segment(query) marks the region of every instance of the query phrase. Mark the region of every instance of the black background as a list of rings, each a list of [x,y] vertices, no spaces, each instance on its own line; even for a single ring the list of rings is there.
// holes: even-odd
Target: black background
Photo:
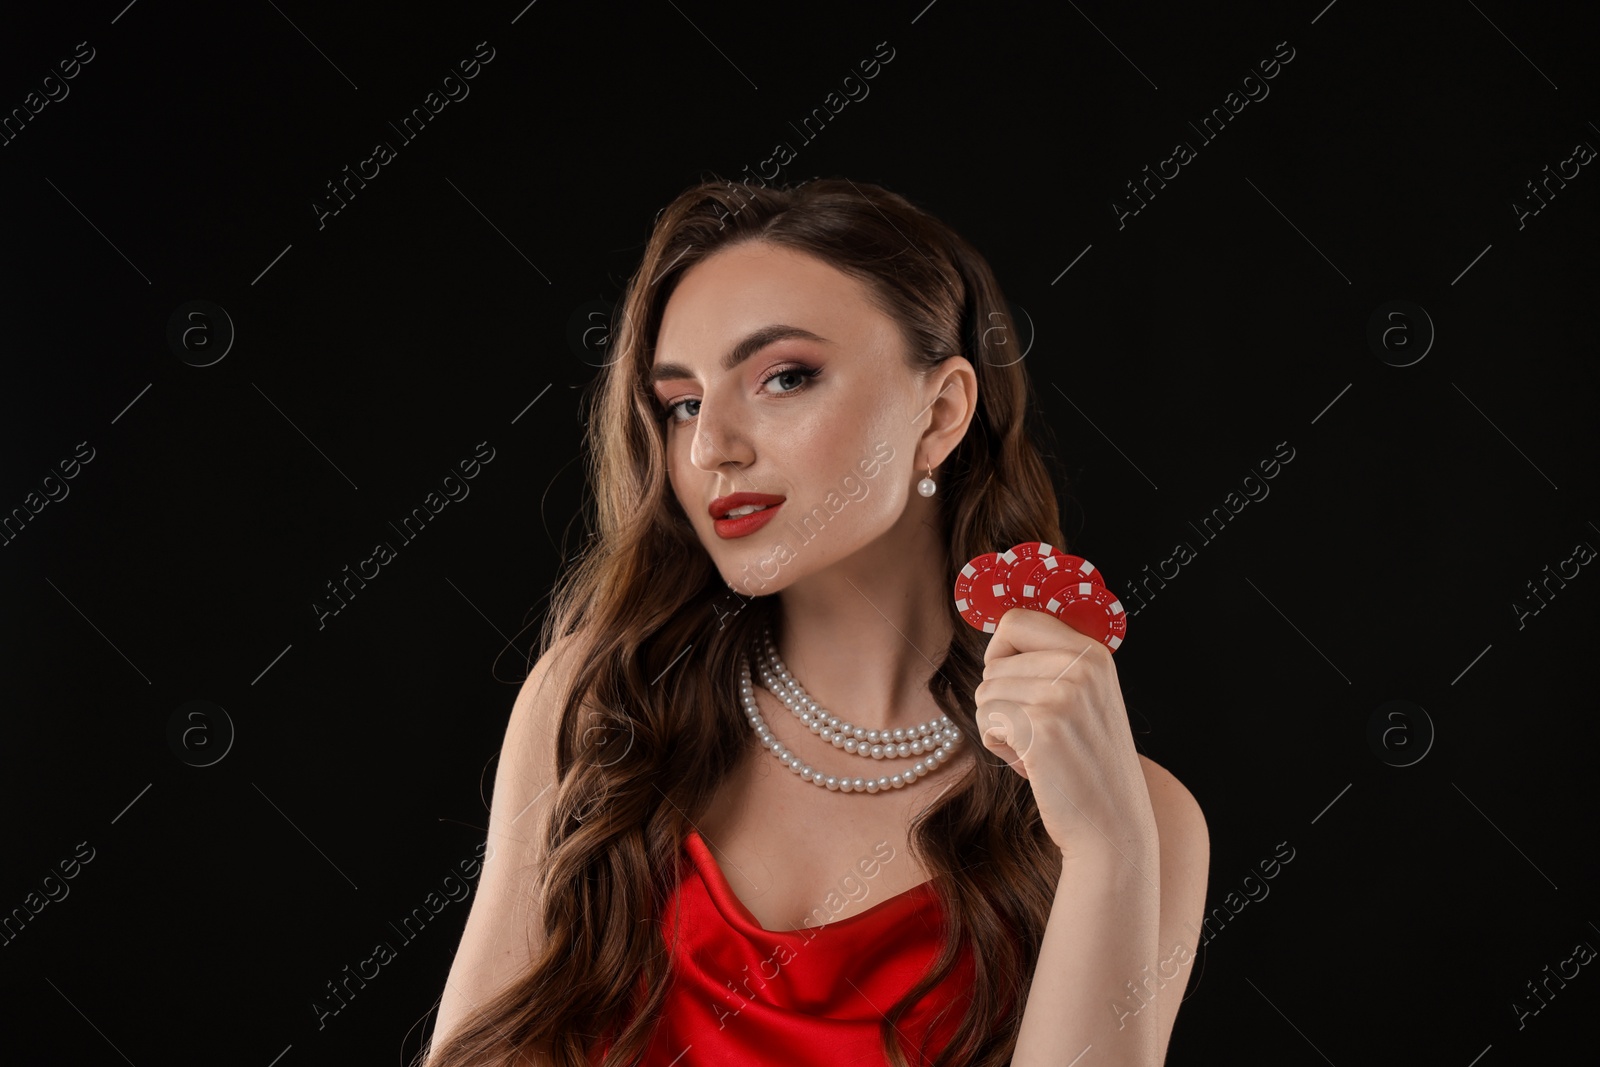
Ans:
[[[1167,1062],[1530,1064],[1592,1050],[1593,964],[1517,1025],[1528,982],[1600,937],[1593,844],[1595,566],[1518,621],[1527,583],[1600,539],[1594,468],[1594,164],[1517,224],[1528,181],[1600,139],[1591,36],[1573,11],[1503,3],[1161,5],[813,4],[772,13],[750,4],[207,5],[116,1],[5,16],[0,106],[8,114],[85,40],[95,56],[0,152],[5,213],[1,514],[68,487],[4,543],[6,915],[87,841],[95,857],[2,948],[11,1060],[72,1063],[398,1064],[417,1050],[470,904],[456,901],[408,945],[390,930],[483,841],[496,751],[553,579],[582,537],[579,391],[602,361],[588,315],[617,297],[661,206],[699,177],[757,171],[782,140],[797,152],[782,179],[837,175],[889,185],[950,223],[988,257],[1028,333],[1026,359],[1055,448],[1069,542],[1125,590],[1185,540],[1198,554],[1132,619],[1118,668],[1141,748],[1187,783],[1209,818],[1214,908],[1285,841],[1295,858],[1222,928],[1197,963]],[[173,313],[193,299],[223,306],[236,333],[224,359],[197,368],[166,340]],[[486,440],[494,457],[413,544],[388,529]],[[483,40],[495,56],[411,144],[389,130]],[[1211,144],[1190,129],[1282,43],[1295,55]],[[1295,457],[1209,544],[1191,529],[1283,442]],[[311,603],[380,539],[399,555],[320,628]],[[809,143],[792,128],[883,43],[894,57]],[[320,1029],[313,1001],[384,939],[399,955]],[[1198,155],[1120,227],[1111,203],[1181,139]],[[383,139],[398,156],[320,228],[312,205]],[[1424,307],[1388,348],[1368,345],[1368,319],[1395,299]],[[1426,709],[1399,724],[1387,748],[1368,742],[1374,711],[1394,699]],[[192,699],[218,706],[190,743],[169,744],[168,723]],[[213,317],[193,342],[191,361],[212,359],[224,333]],[[45,482],[84,440],[94,452],[70,482]]]

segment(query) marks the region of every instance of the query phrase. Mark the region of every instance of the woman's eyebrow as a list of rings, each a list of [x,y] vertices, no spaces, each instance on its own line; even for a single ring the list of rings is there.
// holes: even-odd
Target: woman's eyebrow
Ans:
[[[766,346],[781,340],[800,339],[829,344],[833,342],[803,328],[782,324],[772,324],[757,329],[736,343],[722,359],[720,366],[724,372],[732,370]],[[659,362],[650,369],[649,382],[652,386],[663,381],[691,379],[695,374],[683,364],[672,362]]]

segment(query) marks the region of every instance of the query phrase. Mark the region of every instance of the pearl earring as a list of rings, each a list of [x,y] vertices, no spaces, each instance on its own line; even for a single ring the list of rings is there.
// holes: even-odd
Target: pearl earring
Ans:
[[[928,469],[928,476],[918,482],[916,488],[920,495],[924,497],[930,497],[936,492],[936,484],[932,478],[931,466]]]

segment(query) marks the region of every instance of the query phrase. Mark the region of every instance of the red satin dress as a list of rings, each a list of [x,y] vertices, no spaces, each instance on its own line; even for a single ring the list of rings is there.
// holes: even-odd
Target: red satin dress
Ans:
[[[805,1067],[882,1067],[889,1062],[878,1031],[882,1013],[923,976],[940,949],[941,906],[930,882],[924,882],[843,919],[797,931],[771,931],[763,928],[733,892],[700,835],[692,830],[687,834],[678,885],[661,920],[666,946],[682,936],[672,956],[671,982],[654,1038],[642,1063],[647,1067],[720,1067],[727,1064],[778,1064]],[[950,975],[898,1025],[911,1064],[928,1065],[953,1034],[971,993],[971,955],[964,949]],[[918,1044],[931,1033],[927,1055],[918,1059]],[[948,1006],[946,1017],[935,1024],[933,1014]]]

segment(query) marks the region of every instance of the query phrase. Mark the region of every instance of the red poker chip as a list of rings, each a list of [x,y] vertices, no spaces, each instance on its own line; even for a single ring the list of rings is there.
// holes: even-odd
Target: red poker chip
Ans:
[[[1018,579],[1032,570],[1036,560],[1032,555],[1021,555],[1014,548],[991,554],[996,557],[994,582],[1004,587],[1005,593],[1014,602],[1012,606],[1028,606],[1028,600],[1020,593]]]
[[[1082,634],[1105,644],[1115,651],[1125,639],[1127,615],[1119,599],[1106,588],[1086,582],[1064,584],[1053,590],[1040,604],[1041,610],[1053,615]]]
[[[1008,555],[1014,559],[1010,570],[1006,575],[1008,588],[1022,606],[1030,606],[1035,597],[1036,582],[1033,576],[1045,559],[1053,560],[1063,554],[1060,549],[1047,543],[1038,541],[1027,541],[1013,546],[1002,558]],[[1052,563],[1052,568],[1060,564]]]
[[[984,633],[993,633],[1001,616],[1011,608],[1019,606],[1017,599],[1010,595],[1005,584],[1003,570],[1010,570],[1010,561],[1002,561],[1000,553],[988,552],[975,557],[963,567],[957,577],[954,588],[954,597],[958,612],[970,625]]]
[[[1040,610],[1046,610],[1043,605],[1063,590],[1072,589],[1081,584],[1096,584],[1077,567],[1070,564],[1060,564],[1052,570],[1046,570],[1034,584],[1034,602],[1038,605]],[[1098,576],[1098,570],[1092,573]]]
[[[1055,555],[1041,557],[1030,572],[1024,576],[1023,583],[1039,588],[1043,586],[1048,578],[1057,577],[1066,573],[1076,582],[1087,582],[1104,588],[1104,580],[1100,571],[1082,557],[1058,551]]]

